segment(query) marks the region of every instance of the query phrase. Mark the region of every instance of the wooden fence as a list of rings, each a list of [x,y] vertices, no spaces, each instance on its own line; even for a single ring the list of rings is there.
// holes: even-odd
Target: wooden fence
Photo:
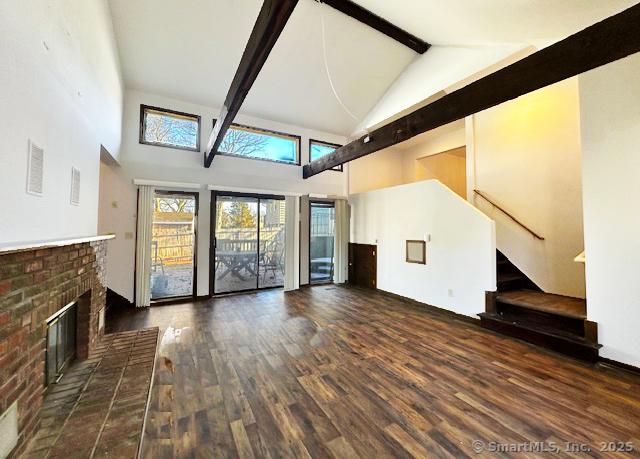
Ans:
[[[154,266],[160,264],[164,266],[189,264],[193,264],[194,235],[192,222],[154,222],[153,229],[153,235],[152,258]]]

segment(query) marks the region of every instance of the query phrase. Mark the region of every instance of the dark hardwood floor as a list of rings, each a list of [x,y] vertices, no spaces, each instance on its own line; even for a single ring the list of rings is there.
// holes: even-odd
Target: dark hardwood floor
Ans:
[[[144,438],[144,458],[187,457],[474,457],[481,441],[487,457],[524,456],[513,453],[487,453],[492,441],[500,443],[556,442],[560,457],[582,457],[586,454],[564,452],[565,442],[590,445],[589,457],[640,457],[640,376],[578,362],[492,332],[471,323],[373,291],[335,286],[318,286],[284,294],[279,290],[227,297],[191,304],[154,307],[148,310],[110,314],[107,318],[107,331],[156,326],[161,327],[157,367]],[[624,453],[607,452],[600,449],[624,446],[607,442],[632,442],[635,451]]]

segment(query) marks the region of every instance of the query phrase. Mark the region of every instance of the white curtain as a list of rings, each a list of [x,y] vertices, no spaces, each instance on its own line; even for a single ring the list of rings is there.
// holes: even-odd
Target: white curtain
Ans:
[[[334,283],[338,284],[346,282],[348,275],[348,253],[349,231],[349,208],[346,200],[340,199],[335,201],[335,214],[334,237]]]
[[[310,200],[309,195],[303,195],[300,200],[300,262],[300,284],[303,285],[309,284],[310,276],[309,270],[310,266],[309,260],[310,252],[309,248],[310,240]]]
[[[152,235],[153,203],[155,190],[153,186],[139,186],[137,224],[136,253],[136,268],[135,287],[136,293],[135,303],[136,307],[146,307],[150,306],[151,292],[150,284],[151,266],[151,249]]]
[[[299,198],[295,196],[285,196],[285,272],[284,287],[285,291],[298,290],[300,281],[299,276],[299,265],[300,215]]]

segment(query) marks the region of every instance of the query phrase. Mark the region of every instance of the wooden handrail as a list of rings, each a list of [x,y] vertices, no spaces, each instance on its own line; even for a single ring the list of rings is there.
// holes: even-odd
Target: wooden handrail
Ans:
[[[480,191],[474,189],[473,191],[478,195],[488,202],[494,207],[499,210],[528,232],[535,238],[540,240],[544,240],[544,238],[529,228],[524,224],[504,209],[495,203]]]

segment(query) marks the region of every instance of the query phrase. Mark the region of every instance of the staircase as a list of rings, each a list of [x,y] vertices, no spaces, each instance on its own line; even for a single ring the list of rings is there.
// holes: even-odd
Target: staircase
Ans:
[[[562,353],[584,360],[593,361],[598,360],[598,351],[601,346],[597,342],[597,324],[586,319],[586,300],[545,293],[502,254],[497,251],[497,292],[487,292],[486,312],[479,314],[483,327]]]

